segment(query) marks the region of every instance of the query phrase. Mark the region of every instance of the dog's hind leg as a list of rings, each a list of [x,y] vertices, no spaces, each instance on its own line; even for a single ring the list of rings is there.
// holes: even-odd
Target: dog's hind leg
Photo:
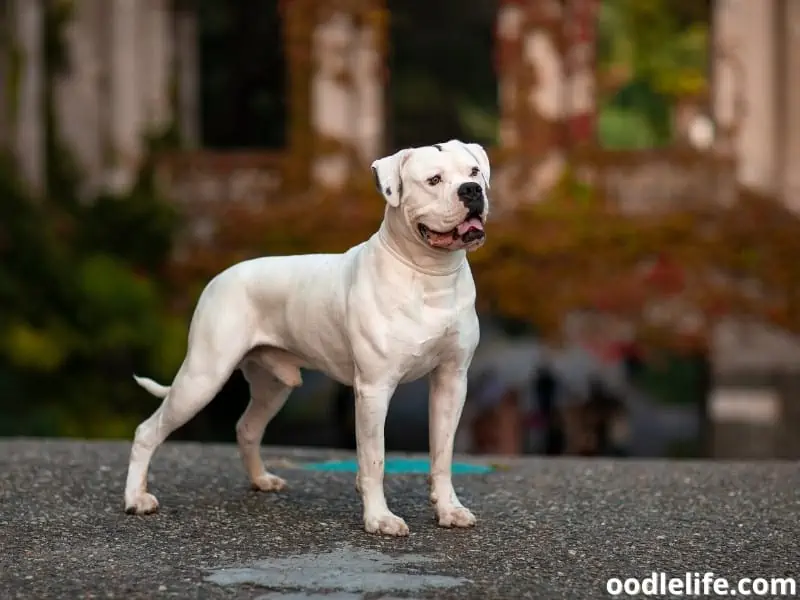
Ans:
[[[236,434],[241,458],[253,488],[262,491],[278,491],[287,486],[285,480],[267,471],[260,455],[260,446],[267,425],[284,405],[293,387],[286,384],[276,375],[261,366],[254,360],[245,360],[242,371],[250,387],[250,402],[236,425]]]
[[[137,427],[131,451],[125,491],[125,512],[132,514],[147,514],[157,511],[159,501],[151,494],[147,493],[147,476],[150,462],[154,453],[170,434],[190,420],[215,397],[240,362],[247,349],[249,321],[231,308],[228,322],[209,311],[199,314],[200,318],[190,334],[187,354],[168,392],[159,408],[147,419]]]

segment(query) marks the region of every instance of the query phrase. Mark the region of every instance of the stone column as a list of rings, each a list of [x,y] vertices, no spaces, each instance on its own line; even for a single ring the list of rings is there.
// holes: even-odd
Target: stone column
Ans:
[[[288,190],[299,191],[306,189],[310,181],[309,167],[312,154],[312,127],[310,115],[311,107],[311,82],[314,62],[311,54],[312,38],[316,19],[313,0],[294,0],[280,4],[283,24],[283,35],[288,79],[289,121],[289,158],[285,172],[285,185]]]
[[[776,383],[776,390],[780,397],[782,412],[779,427],[779,445],[778,450],[772,458],[777,458],[791,460],[800,460],[800,437],[797,433],[800,422],[800,403],[796,402],[800,394],[800,372],[790,371],[775,377]]]
[[[714,104],[715,119],[722,130],[718,149],[723,152],[733,151],[738,159],[738,182],[763,193],[772,194],[777,192],[777,130],[776,63],[776,1],[716,0],[714,7],[713,42],[716,56],[713,64],[715,93]],[[736,97],[742,93],[741,101]],[[726,128],[731,129],[729,137]]]
[[[9,149],[10,135],[9,129],[10,125],[8,96],[10,83],[9,79],[10,69],[10,46],[9,41],[10,29],[9,25],[10,15],[10,11],[9,0],[0,0],[0,154]]]
[[[58,76],[54,86],[56,114],[62,140],[73,155],[81,172],[81,178],[84,188],[79,191],[84,198],[89,198],[99,192],[106,170],[105,123],[103,118],[106,103],[103,91],[107,68],[105,8],[106,0],[83,0],[75,3],[74,13],[66,26],[64,34],[68,53],[69,71]]]
[[[14,133],[14,152],[22,178],[35,194],[45,193],[46,176],[45,171],[45,115],[43,13],[42,0],[12,0],[12,30],[15,35],[13,52],[17,53],[20,68],[19,85],[15,97],[9,98],[12,103],[12,126]]]
[[[199,63],[198,48],[199,42],[196,9],[188,2],[177,2],[174,14],[174,28],[175,40],[174,57],[178,92],[177,111],[178,126],[184,146],[190,148],[196,148],[202,143],[200,128],[199,93]]]
[[[357,170],[365,167],[379,154],[382,145],[384,124],[382,68],[384,59],[381,42],[386,36],[386,22],[383,16],[383,2],[378,0],[362,0],[358,2],[334,2],[317,8],[317,22],[311,39],[313,63],[311,74],[310,111],[313,145],[312,182],[326,187],[341,188]]]
[[[566,4],[567,11],[564,19],[567,67],[567,106],[568,142],[571,146],[577,144],[595,142],[597,111],[596,102],[597,92],[596,88],[597,66],[596,58],[597,30],[597,22],[600,5],[600,0],[572,0]]]
[[[134,183],[142,155],[142,128],[143,120],[139,63],[142,46],[140,38],[139,20],[141,13],[138,0],[107,0],[109,5],[110,55],[109,85],[110,136],[112,159],[107,181],[108,189],[114,193],[126,193]]]
[[[312,180],[316,183],[328,187],[340,188],[345,185],[352,170],[350,146],[353,125],[357,118],[353,101],[354,80],[351,65],[352,42],[355,36],[354,16],[332,4],[322,12],[312,38],[313,67],[311,73],[311,119],[314,142],[312,172]]]
[[[735,156],[736,152],[738,129],[743,118],[745,74],[744,67],[740,57],[742,50],[742,42],[737,32],[736,3],[729,0],[714,0],[712,16],[711,37],[711,90],[712,94],[711,105],[715,129],[714,149],[718,154],[726,156]]]
[[[171,67],[173,63],[173,37],[171,7],[171,0],[140,0],[139,39],[143,42],[140,50],[139,73],[141,88],[143,116],[148,134],[161,134],[169,126],[172,115],[170,91]]]
[[[334,0],[325,4],[314,0],[294,0],[283,4],[284,31],[289,78],[290,118],[290,158],[286,172],[288,188],[302,190],[313,184],[331,188],[342,188],[359,169],[363,170],[383,149],[384,123],[383,70],[387,24],[384,0]]]
[[[570,83],[566,76],[565,37],[565,5],[558,0],[543,0],[536,2],[526,2],[519,0],[501,0],[497,20],[498,75],[500,110],[500,146],[509,152],[509,158],[493,184],[497,197],[508,203],[539,201],[554,186],[561,176],[566,164],[565,147],[568,140],[565,118],[570,115],[567,109],[570,103]],[[580,81],[580,76],[572,81]]]
[[[358,22],[352,63],[357,120],[353,129],[360,167],[367,166],[384,152],[385,136],[385,92],[386,84],[385,77],[386,41],[388,34],[387,15],[383,0],[377,1],[371,0]]]
[[[786,30],[786,46],[783,50],[785,59],[785,72],[781,75],[785,80],[786,98],[784,104],[787,113],[782,127],[785,137],[783,175],[784,173],[783,192],[784,201],[789,208],[795,212],[800,213],[800,3],[796,0],[784,1]]]
[[[776,1],[750,2],[739,0],[736,8],[742,33],[742,60],[744,64],[746,81],[745,118],[742,124],[738,147],[740,159],[740,177],[742,182],[766,193],[776,193],[777,171],[777,92],[776,67],[777,63],[776,46],[776,22],[775,15]]]

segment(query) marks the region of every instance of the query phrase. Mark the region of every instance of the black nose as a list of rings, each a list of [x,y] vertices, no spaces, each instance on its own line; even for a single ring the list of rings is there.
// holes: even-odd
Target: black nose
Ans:
[[[483,213],[484,202],[483,191],[480,185],[474,182],[467,182],[460,185],[457,191],[458,196],[470,212]]]

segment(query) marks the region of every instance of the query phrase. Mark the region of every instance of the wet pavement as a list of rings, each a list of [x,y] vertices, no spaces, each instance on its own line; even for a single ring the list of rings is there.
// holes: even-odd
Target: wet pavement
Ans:
[[[436,526],[428,501],[425,475],[387,475],[387,495],[390,507],[408,523],[412,535],[402,539],[380,538],[363,533],[352,473],[308,471],[299,467],[304,462],[351,457],[345,453],[265,447],[263,451],[273,471],[287,479],[291,489],[273,495],[250,491],[234,445],[166,444],[152,462],[150,489],[162,503],[159,514],[144,517],[125,515],[121,504],[129,443],[9,440],[0,443],[0,598],[246,598],[266,600],[367,600],[485,598],[607,598],[606,581],[610,578],[646,577],[655,571],[682,578],[686,572],[710,572],[729,578],[800,576],[800,468],[791,462],[727,463],[529,458],[505,461],[494,473],[457,475],[455,481],[461,500],[479,516],[476,529],[447,531]],[[464,456],[463,461],[491,462]]]

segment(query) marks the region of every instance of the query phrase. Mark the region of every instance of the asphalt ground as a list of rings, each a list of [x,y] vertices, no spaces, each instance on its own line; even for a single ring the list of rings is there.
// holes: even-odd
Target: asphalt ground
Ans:
[[[353,474],[302,470],[301,463],[351,456],[317,450],[266,447],[262,450],[272,470],[289,481],[289,490],[268,495],[250,490],[234,446],[168,443],[159,450],[152,464],[150,490],[161,500],[160,512],[149,516],[124,515],[122,498],[129,443],[40,440],[0,440],[0,598],[257,598],[261,600],[340,600],[494,598],[609,598],[607,579],[645,578],[655,572],[683,578],[686,572],[711,572],[732,582],[744,577],[800,577],[800,470],[794,462],[729,463],[531,458],[502,461],[502,469],[489,474],[459,475],[454,479],[462,501],[478,515],[477,527],[467,530],[440,529],[434,521],[424,475],[386,475],[389,506],[408,523],[412,535],[401,539],[375,537],[363,532]],[[475,457],[460,457],[470,462],[492,462]]]

